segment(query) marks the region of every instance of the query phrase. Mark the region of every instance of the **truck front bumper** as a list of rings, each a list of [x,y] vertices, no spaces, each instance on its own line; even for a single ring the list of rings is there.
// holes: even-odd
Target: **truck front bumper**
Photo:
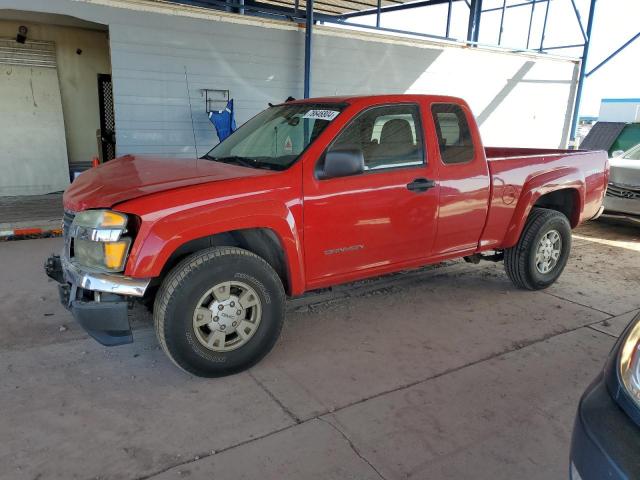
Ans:
[[[95,339],[100,343],[107,346],[112,346],[131,343],[133,339],[128,316],[129,299],[143,296],[151,279],[136,279],[122,275],[87,271],[63,256],[53,255],[45,262],[45,271],[48,276],[59,283],[58,287],[60,300],[64,307],[70,310],[75,320]]]
[[[628,198],[614,197],[610,195],[606,195],[604,201],[604,214],[610,217],[624,218],[636,222],[640,222],[640,198]]]

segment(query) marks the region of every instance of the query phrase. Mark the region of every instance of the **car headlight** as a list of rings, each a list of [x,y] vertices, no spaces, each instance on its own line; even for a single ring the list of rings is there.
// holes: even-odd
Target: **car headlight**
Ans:
[[[111,272],[120,272],[124,270],[126,259],[131,242],[131,238],[121,236],[127,232],[128,217],[124,214],[108,210],[88,210],[79,213],[75,216],[71,228],[71,235],[74,240],[74,260],[81,265],[94,269]]]
[[[120,231],[120,233],[126,229],[127,221],[127,216],[121,213],[108,210],[87,210],[78,213],[73,220],[73,226],[80,228],[105,231],[115,230]]]
[[[640,407],[640,321],[636,321],[627,334],[621,346],[618,363],[620,378],[623,386],[636,404]]]

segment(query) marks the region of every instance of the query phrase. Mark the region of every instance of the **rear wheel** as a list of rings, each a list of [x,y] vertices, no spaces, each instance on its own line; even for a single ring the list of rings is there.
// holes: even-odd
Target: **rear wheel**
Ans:
[[[504,259],[505,269],[512,283],[520,288],[532,290],[544,289],[556,281],[566,266],[571,246],[571,227],[566,216],[557,211],[541,208],[534,208],[530,214],[524,229],[518,242],[514,247],[505,250]]]
[[[204,250],[189,256],[174,268],[164,281],[156,297],[154,308],[154,320],[158,339],[164,351],[177,366],[194,375],[206,377],[215,377],[235,373],[250,367],[266,355],[274,345],[280,333],[284,317],[284,290],[278,275],[263,259],[248,251],[230,247],[221,247]]]

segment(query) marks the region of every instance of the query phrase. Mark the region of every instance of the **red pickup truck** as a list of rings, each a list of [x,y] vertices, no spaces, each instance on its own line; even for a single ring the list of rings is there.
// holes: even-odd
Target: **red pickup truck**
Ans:
[[[65,251],[47,260],[47,273],[60,282],[61,299],[87,331],[102,344],[114,345],[133,341],[126,310],[134,298],[151,303],[160,345],[176,365],[197,376],[218,376],[237,372],[257,362],[273,347],[283,324],[285,296],[296,296],[311,290],[460,257],[475,262],[481,259],[504,260],[507,275],[517,287],[534,290],[547,287],[559,277],[567,261],[571,244],[571,228],[600,214],[608,178],[608,160],[605,152],[483,147],[476,122],[467,104],[459,98],[422,95],[388,95],[311,99],[275,105],[254,117],[200,159],[176,159],[124,156],[82,174],[64,194]]]

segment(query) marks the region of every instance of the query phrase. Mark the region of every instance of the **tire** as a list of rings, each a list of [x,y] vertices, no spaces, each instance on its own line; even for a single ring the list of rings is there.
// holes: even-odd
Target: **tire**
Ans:
[[[280,334],[283,323],[285,295],[281,280],[269,264],[257,255],[243,249],[231,247],[216,247],[197,252],[184,259],[168,274],[157,293],[154,305],[154,321],[157,337],[162,348],[175,365],[191,374],[202,377],[218,377],[233,374],[249,368],[260,360],[272,349]]]
[[[558,279],[565,267],[570,253],[571,245],[571,226],[566,216],[558,211],[534,207],[528,218],[518,243],[514,247],[506,249],[504,253],[504,261],[506,273],[515,286],[522,289],[537,290],[546,288],[552,284]],[[552,262],[547,264],[543,261],[539,263],[537,259],[538,249],[543,241],[556,238],[554,232],[558,233],[560,240],[560,249],[559,254],[552,267],[545,273],[545,264],[547,268]],[[556,255],[555,250],[550,255]],[[551,245],[550,241],[545,245]],[[558,242],[552,245],[558,246]]]

